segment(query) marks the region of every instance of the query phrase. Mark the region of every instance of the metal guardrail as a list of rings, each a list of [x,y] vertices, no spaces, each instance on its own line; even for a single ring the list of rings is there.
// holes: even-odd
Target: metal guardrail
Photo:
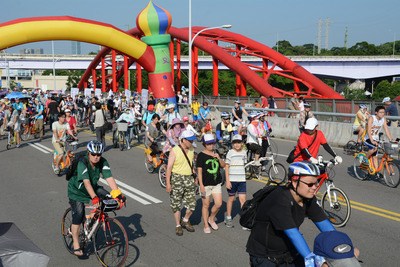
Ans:
[[[317,118],[322,121],[330,121],[341,122],[352,123],[355,116],[355,114],[347,113],[326,112],[316,111],[312,111]],[[276,113],[278,117],[287,117],[287,115],[297,113],[299,115],[300,111],[285,109],[269,109],[265,108],[245,107],[245,111],[270,111]],[[208,105],[215,110],[231,112],[233,106],[219,105]],[[188,114],[191,114],[191,110],[189,108],[189,104],[179,104],[179,107],[183,107],[188,109]],[[387,119],[394,120],[400,120],[400,116],[386,116]],[[350,118],[352,120],[345,120]],[[282,114],[286,114],[284,115],[282,116]]]

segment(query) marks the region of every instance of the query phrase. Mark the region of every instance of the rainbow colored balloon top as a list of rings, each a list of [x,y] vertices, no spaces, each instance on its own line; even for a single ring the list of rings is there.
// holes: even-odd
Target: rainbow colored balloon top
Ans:
[[[170,13],[166,10],[154,4],[151,0],[146,7],[146,8],[141,11],[137,17],[136,22],[137,26],[145,36],[159,35],[163,34],[167,34],[170,27],[172,23],[172,18]]]

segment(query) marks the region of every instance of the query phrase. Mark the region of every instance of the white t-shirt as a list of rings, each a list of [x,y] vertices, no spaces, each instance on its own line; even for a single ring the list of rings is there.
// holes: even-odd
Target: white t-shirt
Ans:
[[[56,130],[56,134],[59,141],[60,140],[65,141],[66,137],[66,132],[71,129],[70,128],[69,123],[60,124],[58,121],[54,121],[56,122],[53,122],[52,127],[53,132]],[[52,141],[52,142],[56,142],[57,140],[53,134]]]
[[[377,115],[372,115],[373,121],[372,125],[371,126],[372,139],[375,140],[375,141],[379,141],[379,133],[381,132],[383,125],[385,121],[385,118],[383,118],[379,120],[378,119],[376,116]],[[371,139],[368,135],[369,134],[366,134],[365,139]]]
[[[231,182],[244,182],[246,181],[245,176],[245,166],[247,159],[246,150],[242,149],[241,151],[237,151],[233,149],[232,149],[227,152],[225,163],[229,165],[229,178]]]

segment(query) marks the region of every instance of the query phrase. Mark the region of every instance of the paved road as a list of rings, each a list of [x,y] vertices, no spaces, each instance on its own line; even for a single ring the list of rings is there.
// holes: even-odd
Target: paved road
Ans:
[[[219,213],[218,221],[220,229],[207,236],[202,232],[200,200],[192,221],[196,229],[195,233],[184,232],[182,237],[175,236],[173,215],[169,207],[168,194],[160,187],[156,174],[149,174],[145,171],[143,149],[139,146],[127,151],[109,150],[104,154],[111,164],[113,173],[125,190],[129,192],[127,207],[119,211],[117,217],[124,225],[128,232],[130,243],[130,254],[126,265],[150,266],[248,266],[248,256],[244,251],[249,232],[242,230],[238,223],[238,216],[234,217],[235,228],[229,229],[223,226],[223,212]],[[0,208],[0,222],[12,221],[16,223],[22,231],[50,256],[50,266],[95,266],[99,265],[94,255],[85,260],[80,260],[69,254],[64,248],[60,233],[60,219],[68,204],[66,196],[66,182],[64,178],[56,177],[51,171],[51,140],[47,138],[40,143],[26,144],[18,149],[5,150],[6,140],[0,140],[0,164],[2,184],[0,188],[1,203]],[[400,238],[400,204],[399,188],[391,189],[376,181],[359,181],[352,177],[348,168],[352,163],[351,156],[343,155],[344,163],[336,167],[335,184],[345,190],[352,200],[353,210],[349,223],[342,230],[350,235],[356,245],[361,251],[361,257],[366,266],[398,266],[400,258],[396,252]],[[317,233],[316,228],[306,220],[301,229],[310,245]],[[275,140],[279,146],[279,153],[286,156],[295,143],[282,140]],[[248,190],[251,194],[264,185],[263,181],[249,181]],[[81,151],[88,140],[94,139],[90,133],[82,132],[80,135]],[[278,157],[278,161],[284,162],[284,157]],[[236,202],[235,213],[240,209]],[[224,199],[228,198],[224,191]]]

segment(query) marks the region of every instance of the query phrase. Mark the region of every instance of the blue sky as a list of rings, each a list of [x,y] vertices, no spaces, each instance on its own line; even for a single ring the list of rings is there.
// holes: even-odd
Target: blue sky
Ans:
[[[287,40],[293,45],[301,45],[307,43],[316,43],[319,18],[324,21],[329,18],[330,22],[329,33],[329,48],[344,45],[345,28],[348,27],[348,47],[360,41],[367,41],[371,43],[378,44],[400,40],[400,8],[398,0],[382,0],[378,1],[366,0],[338,0],[334,1],[314,0],[246,0],[192,0],[192,22],[194,26],[216,26],[224,24],[233,24],[231,31],[244,35],[269,46],[274,46],[277,40]],[[2,15],[0,21],[4,22],[19,18],[41,16],[55,16],[66,15],[95,20],[111,24],[121,29],[134,28],[137,14],[147,5],[148,0],[116,0],[112,1],[96,0],[3,0],[1,6]],[[174,27],[188,27],[188,0],[154,0],[155,3],[165,8],[172,14]],[[71,42],[63,42],[57,41],[55,47],[56,53],[71,53]],[[49,42],[23,45],[27,48],[44,48],[46,53],[51,53],[51,46]],[[83,53],[96,50],[97,46],[82,44]],[[325,27],[322,27],[322,47],[325,47]],[[16,47],[6,50],[10,52],[18,52],[21,47]]]

